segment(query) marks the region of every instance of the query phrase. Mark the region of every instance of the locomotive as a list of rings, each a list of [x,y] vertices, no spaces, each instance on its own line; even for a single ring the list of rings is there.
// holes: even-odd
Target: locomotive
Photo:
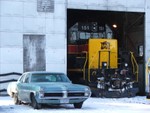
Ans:
[[[107,25],[100,25],[96,22],[93,22],[89,23],[77,23],[74,25],[69,29],[68,39],[68,43],[67,50],[68,48],[67,61],[67,71],[69,78],[73,81],[71,82],[83,84],[90,86],[92,92],[92,96],[99,97],[106,97],[110,98],[115,97],[131,97],[135,96],[138,92],[139,91],[138,84],[138,66],[135,58],[133,54],[133,52],[123,51],[125,50],[119,48],[118,45],[118,40],[113,38],[113,32],[109,26]]]

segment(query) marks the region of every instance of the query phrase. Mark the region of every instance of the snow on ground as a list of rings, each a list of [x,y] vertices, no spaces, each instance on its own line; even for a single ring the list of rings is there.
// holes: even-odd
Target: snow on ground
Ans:
[[[144,96],[139,96],[131,98],[94,98],[90,98],[84,102],[82,109],[76,109],[72,106],[74,105],[70,105],[52,106],[47,106],[39,110],[34,110],[31,106],[27,105],[15,105],[14,106],[13,101],[10,97],[4,96],[5,97],[0,97],[0,113],[143,113],[150,113],[150,100],[146,100],[146,97]]]

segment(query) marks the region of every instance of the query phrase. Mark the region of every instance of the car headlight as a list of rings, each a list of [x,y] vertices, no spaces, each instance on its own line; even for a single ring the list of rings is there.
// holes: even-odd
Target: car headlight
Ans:
[[[40,88],[39,93],[39,97],[44,97],[44,88]]]
[[[86,87],[88,88],[85,88],[85,94],[83,94],[87,97],[90,97],[91,96],[91,92],[90,88]]]

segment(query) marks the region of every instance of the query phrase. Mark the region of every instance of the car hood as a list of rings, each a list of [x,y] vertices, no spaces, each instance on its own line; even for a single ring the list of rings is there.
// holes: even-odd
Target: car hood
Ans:
[[[38,83],[31,85],[34,86],[39,87],[44,89],[46,91],[67,91],[65,90],[70,91],[85,91],[85,88],[87,88],[87,86],[77,84],[67,83],[63,83],[59,82],[61,83],[58,82],[56,83]]]

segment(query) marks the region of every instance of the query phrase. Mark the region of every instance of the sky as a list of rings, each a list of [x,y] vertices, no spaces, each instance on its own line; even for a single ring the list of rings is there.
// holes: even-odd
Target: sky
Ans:
[[[74,105],[69,105],[51,106],[46,106],[39,110],[34,110],[31,106],[22,104],[23,105],[14,105],[13,102],[12,98],[11,98],[7,96],[1,96],[0,99],[0,113],[143,113],[150,113],[150,100],[147,100],[145,96],[138,96],[131,98],[94,98],[92,97],[85,101],[83,105],[82,109],[76,109],[72,106]]]

